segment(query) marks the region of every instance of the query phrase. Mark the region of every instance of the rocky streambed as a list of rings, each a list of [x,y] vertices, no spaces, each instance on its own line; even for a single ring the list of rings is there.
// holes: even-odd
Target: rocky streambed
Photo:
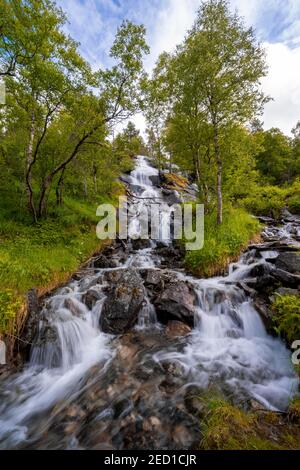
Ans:
[[[299,294],[300,272],[298,251],[300,222],[298,217],[285,213],[280,225],[271,219],[264,219],[263,243],[249,247],[238,262],[230,266],[227,275],[208,279],[198,279],[183,272],[183,251],[166,236],[170,213],[164,206],[159,239],[154,241],[130,238],[127,243],[117,241],[107,248],[67,285],[46,299],[41,307],[31,293],[30,313],[22,340],[30,344],[27,363],[21,372],[0,376],[0,449],[195,449],[201,441],[203,409],[197,397],[211,389],[218,390],[235,404],[246,409],[257,407],[273,410],[285,410],[291,398],[297,394],[298,382],[291,360],[291,354],[284,342],[273,335],[270,301],[275,292]],[[146,158],[140,157],[133,173],[127,179],[133,199],[137,196],[138,204],[146,204],[154,200],[173,202],[192,195],[194,188],[187,188],[188,195],[173,189],[160,189],[158,173]],[[130,223],[132,236],[139,230],[138,221],[133,217]]]

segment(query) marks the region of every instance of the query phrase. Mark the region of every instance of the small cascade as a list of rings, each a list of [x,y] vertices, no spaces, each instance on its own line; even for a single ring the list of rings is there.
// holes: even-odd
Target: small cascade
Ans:
[[[153,326],[157,326],[157,317],[155,308],[153,304],[152,305],[149,299],[146,295],[142,308],[139,313],[138,320],[137,329],[142,330],[146,330],[150,328],[153,328]]]

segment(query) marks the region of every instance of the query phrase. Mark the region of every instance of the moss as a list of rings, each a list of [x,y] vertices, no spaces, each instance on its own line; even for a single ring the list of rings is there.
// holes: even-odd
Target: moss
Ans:
[[[300,338],[300,297],[292,295],[281,295],[277,294],[274,299],[272,305],[272,310],[274,314],[274,320],[275,328],[278,333],[283,335],[288,341],[291,344],[296,340]]]
[[[206,411],[202,425],[202,429],[203,437],[200,444],[200,448],[206,450],[293,450],[300,449],[300,430],[299,426],[294,424],[296,419],[291,423],[291,418],[290,411],[287,415],[283,415],[272,412],[248,412],[234,406],[224,399],[217,396],[206,399]],[[291,405],[290,410],[296,410],[298,420],[298,401]]]
[[[164,175],[164,179],[167,187],[171,189],[176,189],[174,190],[180,191],[186,188],[188,184],[188,179],[180,175],[172,173],[167,173],[165,174]]]

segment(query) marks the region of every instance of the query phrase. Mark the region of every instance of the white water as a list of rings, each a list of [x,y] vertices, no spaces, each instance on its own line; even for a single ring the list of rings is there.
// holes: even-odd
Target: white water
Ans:
[[[188,381],[202,388],[206,388],[210,385],[225,385],[232,395],[243,397],[253,397],[266,407],[275,410],[284,410],[297,391],[299,381],[292,366],[290,353],[280,339],[274,338],[267,334],[261,318],[243,292],[234,286],[223,284],[228,279],[213,279],[193,282],[198,295],[199,305],[196,315],[197,319],[196,326],[191,335],[189,343],[182,352],[167,352],[161,351],[156,357],[156,361],[177,361],[185,371]]]
[[[94,365],[98,363],[107,363],[112,357],[113,353],[109,345],[109,337],[99,330],[99,317],[105,296],[97,302],[92,311],[88,311],[86,307],[80,300],[85,291],[80,291],[80,282],[74,282],[49,300],[42,314],[44,320],[40,320],[39,333],[36,344],[32,349],[30,362],[23,372],[5,383],[5,390],[0,389],[0,393],[7,399],[0,404],[0,449],[10,447],[26,439],[27,433],[26,421],[42,411],[46,410],[62,399],[67,400],[79,389],[85,373]],[[53,342],[41,341],[48,327],[58,338]],[[66,308],[66,303],[70,308]],[[1,443],[3,439],[3,448]]]
[[[249,252],[230,271],[228,277],[199,280],[177,272],[179,280],[188,280],[193,285],[198,297],[198,304],[195,310],[195,327],[182,351],[163,349],[153,357],[159,362],[168,361],[180,363],[185,373],[186,385],[193,383],[205,388],[212,384],[221,385],[230,394],[247,398],[252,397],[269,409],[285,409],[289,401],[297,391],[298,381],[291,364],[290,353],[281,341],[268,335],[259,315],[244,292],[235,285],[247,276],[251,268],[258,264]],[[39,336],[32,350],[30,363],[23,372],[0,384],[0,448],[10,448],[27,439],[30,422],[60,401],[71,401],[81,389],[85,375],[96,364],[102,365],[104,372],[106,366],[114,357],[114,349],[109,337],[99,330],[99,319],[105,298],[101,281],[106,268],[79,281],[74,281],[49,299],[41,316]],[[145,158],[139,157],[135,170],[132,174],[132,184],[140,187],[139,197],[146,198],[139,201],[140,209],[151,200],[162,199],[161,191],[153,186],[149,177],[157,175],[157,170],[151,167]],[[152,268],[159,261],[152,252],[157,242],[152,242],[150,248],[140,250],[130,256],[123,267]],[[155,310],[147,297],[140,313],[137,328],[147,331],[156,321]],[[91,284],[99,291],[100,297],[92,311],[87,310],[81,299]],[[163,217],[163,227],[160,233],[165,233],[169,215],[166,210]],[[132,219],[131,224],[133,232],[139,232],[140,228],[137,219]],[[95,278],[101,283],[95,286]],[[47,420],[42,423],[46,428]]]
[[[133,193],[136,198],[135,202],[132,207],[134,213],[129,222],[128,234],[130,238],[139,238],[142,233],[142,229],[140,221],[140,215],[144,213],[146,217],[150,220],[151,210],[149,205],[157,204],[158,208],[158,218],[156,226],[154,228],[158,235],[154,237],[152,233],[150,234],[152,239],[160,240],[168,243],[171,241],[170,230],[170,221],[172,210],[173,209],[163,202],[163,196],[161,190],[152,184],[150,177],[158,177],[158,170],[150,166],[146,158],[144,157],[138,157],[136,167],[131,176],[131,183],[133,186]],[[148,229],[147,223],[143,225]]]

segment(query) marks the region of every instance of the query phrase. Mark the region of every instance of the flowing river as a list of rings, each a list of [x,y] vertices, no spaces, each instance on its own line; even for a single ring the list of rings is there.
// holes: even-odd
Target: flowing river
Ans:
[[[132,215],[129,227],[130,240],[125,244],[117,244],[110,254],[111,266],[98,268],[93,262],[78,277],[46,299],[40,313],[38,332],[31,347],[30,358],[23,370],[0,380],[0,449],[189,449],[198,444],[201,431],[201,423],[192,413],[188,394],[217,388],[235,403],[246,407],[254,399],[263,409],[284,410],[293,396],[297,393],[298,383],[291,361],[291,354],[282,341],[268,334],[251,298],[241,286],[242,281],[250,276],[254,269],[271,265],[268,260],[273,253],[259,257],[250,249],[230,268],[227,276],[208,279],[198,279],[188,275],[181,269],[171,268],[161,254],[172,244],[168,229],[171,212],[165,205],[161,212],[158,240],[139,245],[135,239],[140,230],[139,221]],[[136,325],[125,335],[108,334],[101,331],[101,315],[107,296],[107,289],[115,276],[123,270],[140,272],[144,282],[144,298]],[[159,321],[151,293],[162,278],[174,287],[186,285],[195,297],[192,328],[182,337],[166,333],[166,322]],[[164,201],[164,193],[154,183],[159,174],[145,157],[138,157],[135,169],[127,180],[140,209],[151,201]],[[96,300],[91,303],[86,300],[91,289]],[[158,281],[148,281],[149,272]]]

